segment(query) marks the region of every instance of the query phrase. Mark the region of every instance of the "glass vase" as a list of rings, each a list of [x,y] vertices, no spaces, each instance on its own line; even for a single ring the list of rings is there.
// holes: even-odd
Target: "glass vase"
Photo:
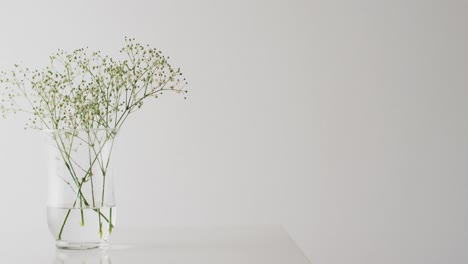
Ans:
[[[56,240],[56,247],[63,249],[89,249],[106,247],[109,238],[115,226],[116,216],[116,208],[114,190],[114,176],[112,172],[111,156],[117,134],[117,129],[91,129],[89,130],[51,130],[45,131],[47,139],[49,177],[47,211],[47,217],[49,230]]]

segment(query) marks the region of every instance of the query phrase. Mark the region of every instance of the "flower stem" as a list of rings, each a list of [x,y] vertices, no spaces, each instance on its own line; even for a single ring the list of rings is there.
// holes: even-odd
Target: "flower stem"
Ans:
[[[81,198],[80,200],[80,206],[81,222],[81,226],[84,226],[85,224],[84,219],[84,215],[82,207],[83,209],[83,202]]]
[[[101,212],[99,208],[98,210],[99,214],[98,213],[99,225],[99,236],[101,240],[103,236],[102,225],[101,216]]]
[[[110,207],[109,212],[110,210],[109,215],[109,234],[111,234],[113,229],[112,218],[112,207]]]
[[[62,235],[65,224],[71,212],[71,209],[68,209],[67,213],[60,229],[60,231],[58,235],[58,240],[61,240]]]

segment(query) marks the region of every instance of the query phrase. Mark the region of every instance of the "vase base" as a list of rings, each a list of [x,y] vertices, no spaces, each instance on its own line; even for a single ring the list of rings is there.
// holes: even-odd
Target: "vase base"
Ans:
[[[91,249],[106,248],[108,245],[107,241],[102,240],[104,241],[84,242],[75,242],[58,240],[56,242],[56,246],[58,249],[73,250],[86,250]]]

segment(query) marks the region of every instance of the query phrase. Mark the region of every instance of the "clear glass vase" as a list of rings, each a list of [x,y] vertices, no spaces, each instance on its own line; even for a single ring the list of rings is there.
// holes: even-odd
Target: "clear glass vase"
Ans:
[[[55,239],[58,248],[67,249],[87,249],[105,247],[110,235],[115,227],[116,215],[114,188],[114,176],[112,172],[111,156],[117,134],[117,129],[92,129],[90,130],[51,130],[45,131],[47,138],[47,145],[49,156],[49,184],[47,210],[48,227]]]

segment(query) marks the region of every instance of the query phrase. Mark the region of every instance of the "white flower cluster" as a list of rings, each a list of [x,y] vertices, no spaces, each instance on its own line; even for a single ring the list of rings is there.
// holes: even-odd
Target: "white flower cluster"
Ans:
[[[103,55],[99,52],[90,52],[88,48],[75,50],[70,53],[60,50],[50,57],[50,64],[46,68],[38,70],[32,70],[15,65],[10,72],[0,72],[0,109],[5,117],[8,113],[24,112],[32,114],[26,127],[37,129],[69,130],[78,129],[105,129],[120,128],[130,113],[140,108],[148,97],[157,98],[164,91],[172,91],[185,94],[184,88],[187,83],[179,69],[175,69],[168,63],[168,59],[158,50],[136,43],[134,39],[125,38],[126,45],[120,50],[123,59],[116,59]]]

